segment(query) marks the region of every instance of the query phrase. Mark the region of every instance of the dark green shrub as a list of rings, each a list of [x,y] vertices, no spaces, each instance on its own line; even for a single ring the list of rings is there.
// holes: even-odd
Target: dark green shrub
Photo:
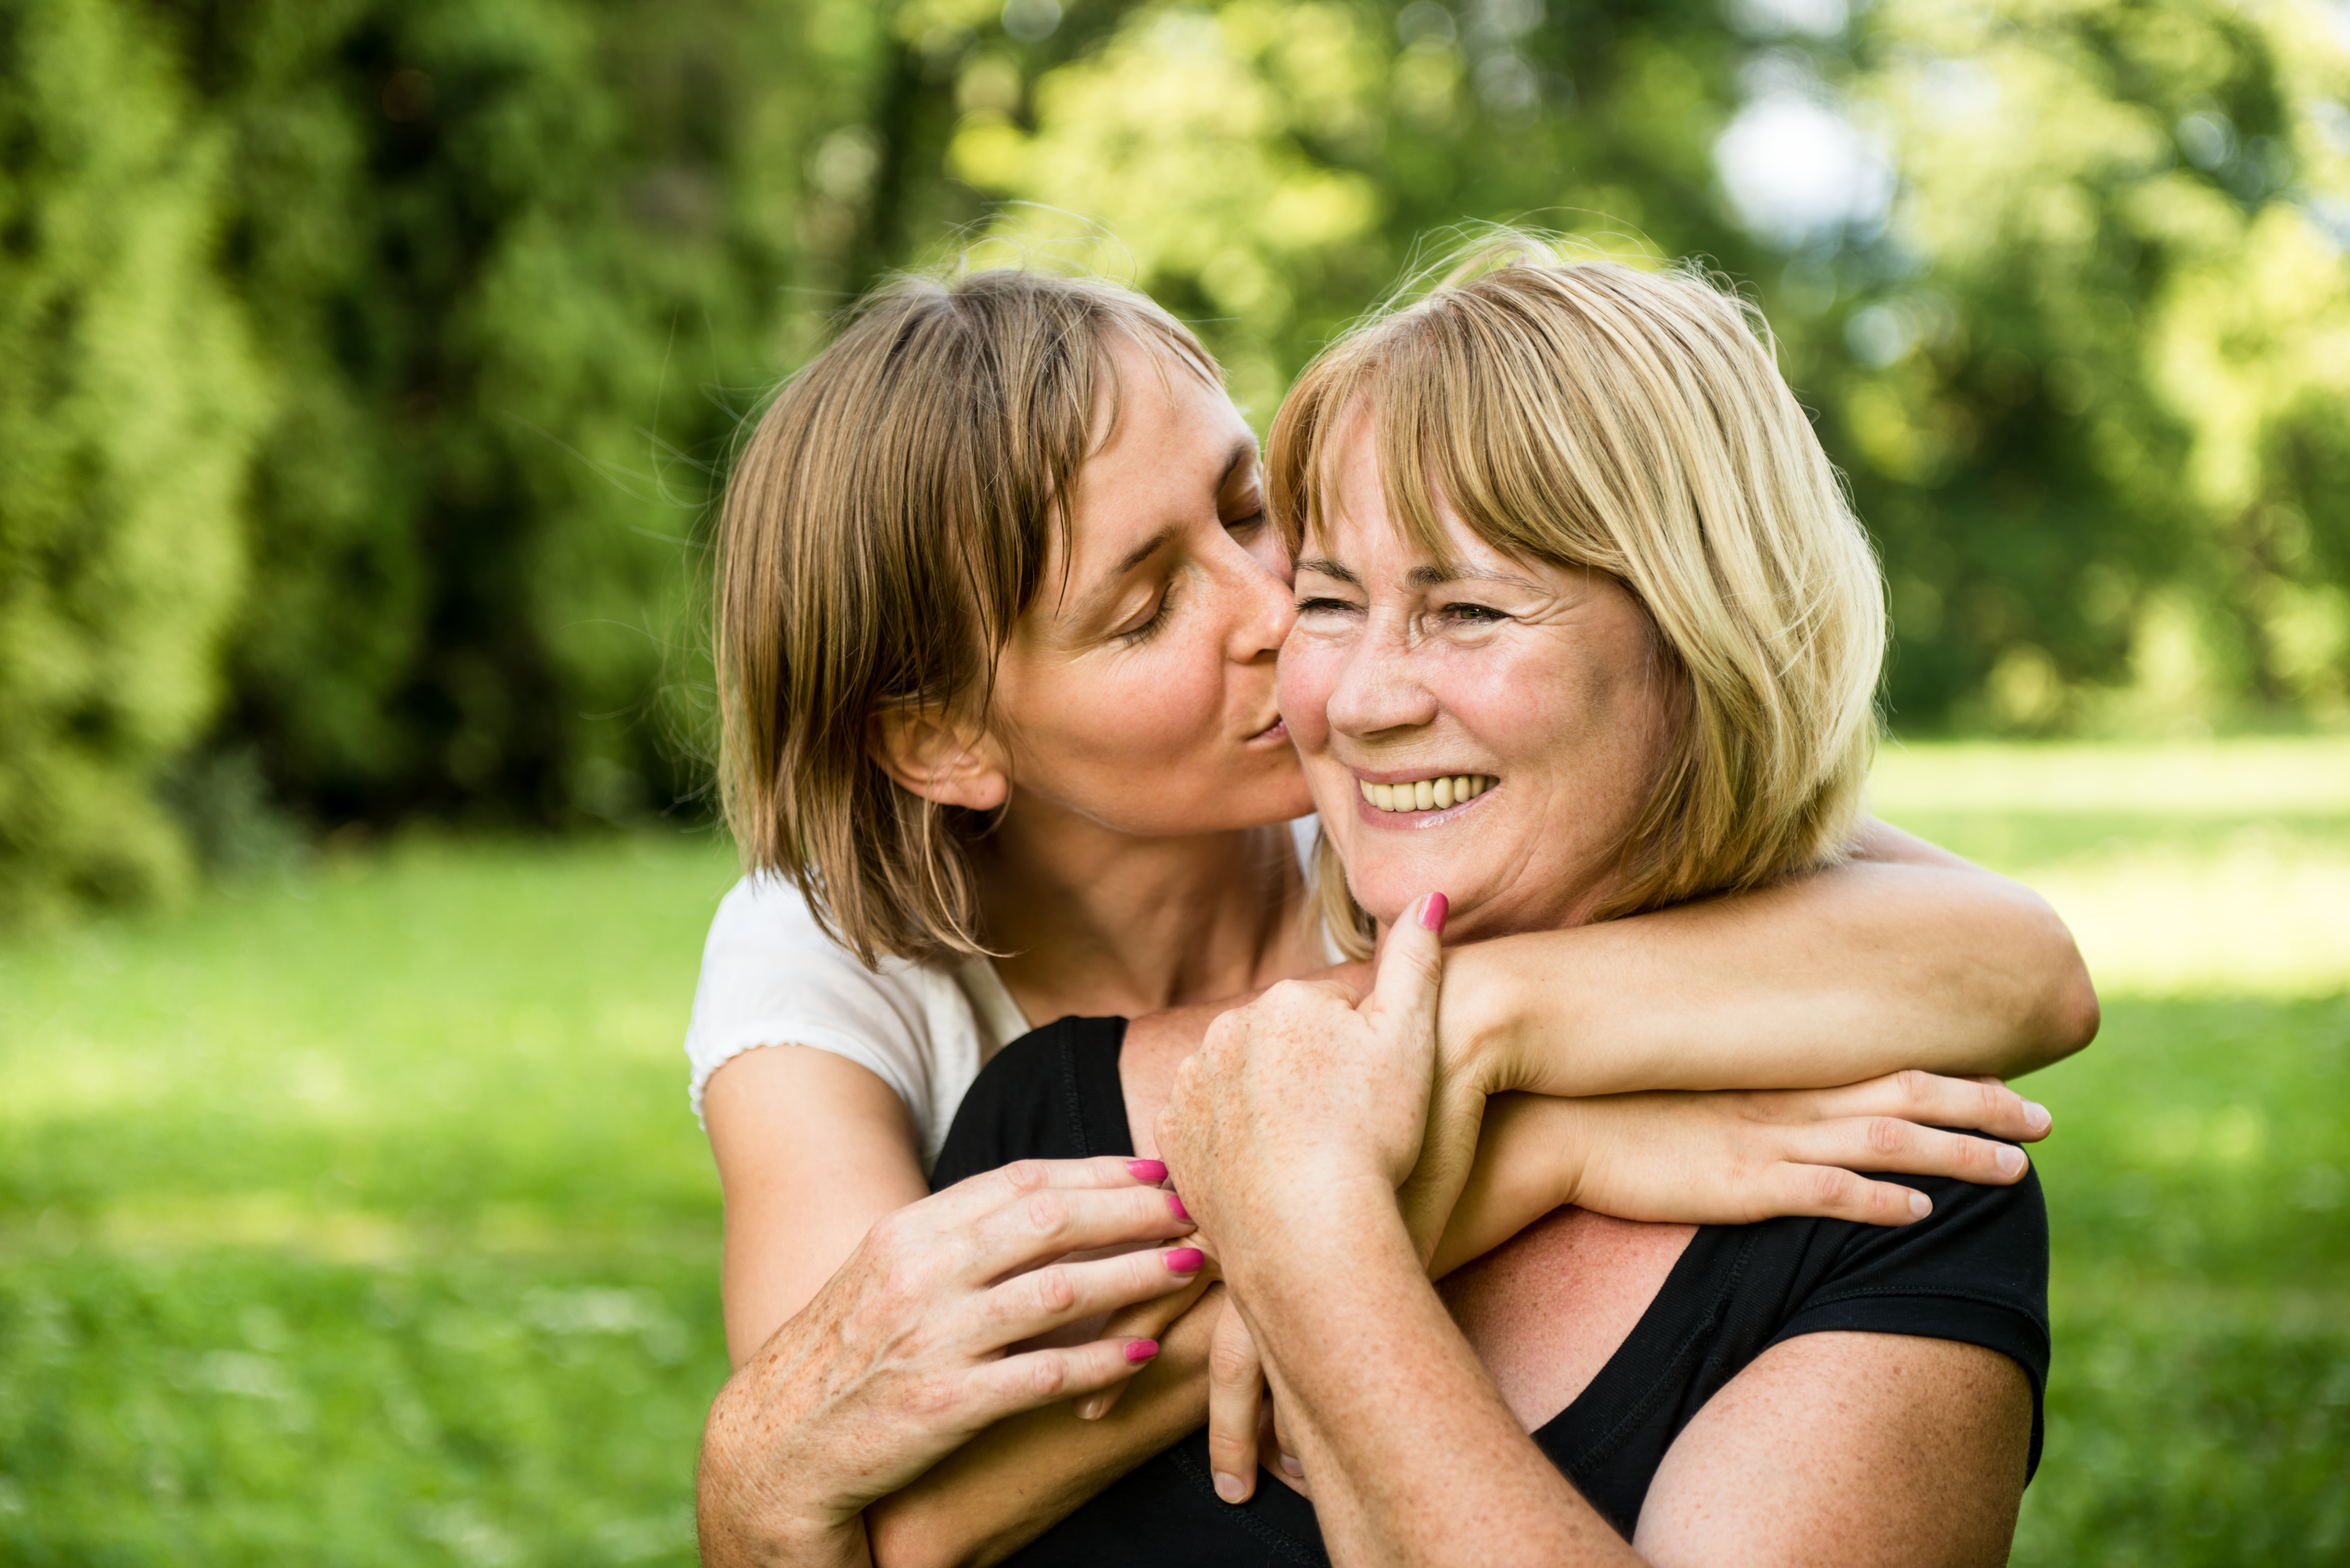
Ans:
[[[188,874],[182,836],[152,798],[152,781],[213,715],[220,697],[219,645],[246,571],[237,509],[265,402],[236,310],[206,267],[216,228],[222,145],[192,115],[165,57],[115,0],[0,0],[0,924],[25,920],[72,901],[132,899],[172,888]]]
[[[556,824],[662,807],[691,785],[660,691],[698,669],[689,605],[708,474],[743,404],[774,372],[795,260],[790,227],[806,107],[795,16],[724,5],[568,6],[531,0],[420,5],[218,0],[178,14],[182,47],[231,147],[233,218],[224,258],[285,393],[255,467],[254,582],[233,652],[234,701],[222,742],[252,748],[279,794],[319,820],[452,815]]]

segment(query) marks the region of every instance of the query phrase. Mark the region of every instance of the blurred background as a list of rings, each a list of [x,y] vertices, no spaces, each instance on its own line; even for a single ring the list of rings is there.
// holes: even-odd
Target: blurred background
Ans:
[[[1760,303],[1887,564],[1895,628],[1879,812],[2045,890],[2078,930],[2109,1005],[2100,1044],[2032,1083],[2059,1119],[2042,1158],[2056,1227],[2058,1348],[2046,1464],[2026,1500],[2020,1563],[2350,1563],[2350,5],[2303,0],[1230,0],[1216,5],[1042,0],[0,0],[0,1559],[15,1562],[686,1562],[694,1437],[724,1368],[715,1296],[718,1200],[677,1054],[702,933],[733,861],[708,819],[708,675],[698,612],[710,506],[743,420],[876,277],[962,254],[1096,266],[1139,284],[1201,328],[1261,429],[1301,364],[1405,274],[1426,236],[1468,220],[1527,221],[1627,259],[1701,257]]]

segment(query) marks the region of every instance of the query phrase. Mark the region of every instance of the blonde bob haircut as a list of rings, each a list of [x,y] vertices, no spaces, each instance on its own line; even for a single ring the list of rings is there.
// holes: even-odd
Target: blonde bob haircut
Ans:
[[[1326,530],[1333,462],[1362,416],[1371,421],[1388,511],[1417,545],[1443,559],[1439,498],[1483,542],[1514,556],[1607,573],[1644,607],[1680,703],[1674,739],[1619,858],[1617,881],[1592,918],[1617,918],[1834,863],[1847,849],[1877,734],[1873,703],[1887,632],[1880,575],[1870,547],[1808,420],[1778,371],[1770,331],[1756,311],[1688,271],[1650,273],[1607,262],[1565,260],[1551,240],[1507,232],[1482,238],[1446,268],[1439,284],[1341,339],[1308,367],[1278,414],[1270,438],[1272,514],[1294,548]],[[1368,929],[1326,848],[1319,883],[1331,929],[1359,947]]]
[[[714,590],[722,800],[745,868],[792,879],[822,926],[865,962],[982,952],[967,844],[988,817],[933,803],[897,785],[867,751],[873,717],[906,707],[984,722],[999,649],[1040,587],[1053,530],[1070,527],[1064,503],[1106,417],[1118,418],[1112,340],[1133,341],[1159,360],[1222,385],[1214,362],[1189,330],[1147,298],[1106,281],[1003,268],[951,279],[901,276],[868,296],[835,340],[780,389],[739,456],[721,512]]]

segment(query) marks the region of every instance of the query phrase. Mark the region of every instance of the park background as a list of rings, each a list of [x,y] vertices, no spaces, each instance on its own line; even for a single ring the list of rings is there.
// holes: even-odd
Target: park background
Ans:
[[[623,1563],[690,1561],[692,1447],[724,1366],[715,1293],[719,1204],[677,1052],[703,929],[733,863],[710,817],[707,662],[698,615],[711,501],[743,419],[875,277],[966,252],[1114,271],[1199,325],[1260,429],[1300,365],[1406,271],[1423,236],[1467,220],[1530,221],[1627,260],[1700,257],[1758,301],[1886,561],[1895,628],[1879,812],[2043,889],[2077,929],[2107,1002],[2100,1043],[2044,1075],[2058,1336],[2045,1467],[2025,1501],[2022,1563],[2350,1563],[2350,12],[2308,0],[1342,0],[1115,5],[1094,0],[0,0],[0,1558],[12,1563]]]

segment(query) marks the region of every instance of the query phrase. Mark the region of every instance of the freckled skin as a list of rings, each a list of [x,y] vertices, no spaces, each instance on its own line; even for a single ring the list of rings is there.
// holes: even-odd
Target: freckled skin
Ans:
[[[1451,563],[1484,576],[1428,585],[1409,575],[1430,565],[1388,519],[1367,429],[1359,429],[1341,455],[1329,537],[1308,541],[1298,566],[1299,619],[1282,652],[1280,700],[1326,826],[1340,848],[1357,899],[1384,923],[1431,886],[1446,888],[1461,913],[1447,937],[1458,940],[1575,924],[1603,894],[1669,737],[1670,682],[1655,663],[1647,616],[1630,594],[1603,574],[1511,558],[1485,545],[1440,508]],[[1358,772],[1399,778],[1482,773],[1500,782],[1455,815],[1396,824],[1360,798]]]

